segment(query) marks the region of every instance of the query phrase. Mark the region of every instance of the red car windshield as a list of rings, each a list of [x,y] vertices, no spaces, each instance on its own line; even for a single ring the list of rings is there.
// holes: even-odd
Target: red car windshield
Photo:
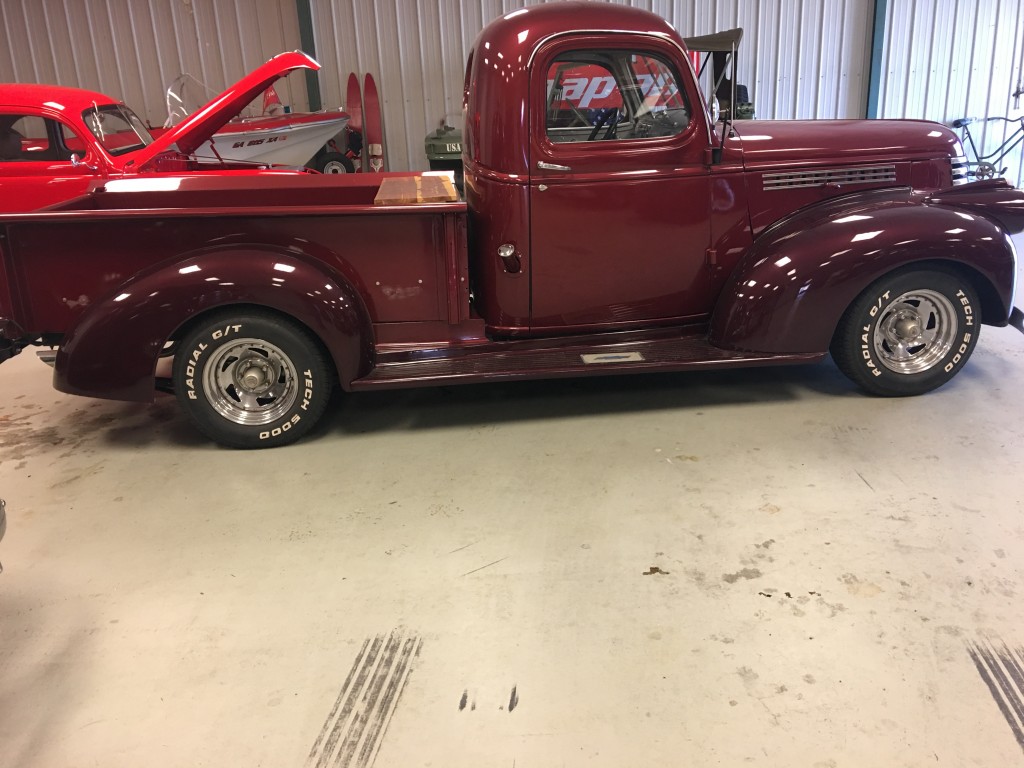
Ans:
[[[83,113],[84,122],[95,137],[110,154],[116,156],[145,147],[153,141],[153,137],[139,118],[126,106],[119,104],[94,106]]]

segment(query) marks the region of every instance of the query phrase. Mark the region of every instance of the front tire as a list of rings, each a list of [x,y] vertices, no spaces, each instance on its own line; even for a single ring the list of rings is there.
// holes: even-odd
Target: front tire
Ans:
[[[976,346],[981,323],[980,306],[976,293],[969,281],[952,271],[933,269],[900,271],[879,279],[857,298],[842,317],[831,345],[832,356],[843,373],[869,393],[882,396],[906,396],[922,394],[945,384],[964,366]]]
[[[329,400],[331,388],[330,371],[318,343],[305,329],[290,321],[268,313],[247,311],[219,314],[206,319],[181,340],[175,360],[173,378],[175,392],[183,408],[198,429],[213,440],[228,447],[248,449],[280,446],[294,442],[307,433],[321,417]]]

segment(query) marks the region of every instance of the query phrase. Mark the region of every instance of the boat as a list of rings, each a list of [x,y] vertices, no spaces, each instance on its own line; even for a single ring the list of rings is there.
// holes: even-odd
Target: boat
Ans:
[[[344,131],[351,117],[341,109],[298,113],[288,111],[281,103],[272,85],[263,95],[263,114],[256,116],[239,116],[228,122],[194,152],[197,159],[215,161],[223,160],[287,166],[303,166],[308,164],[323,171],[314,160],[329,154],[321,151],[332,138]],[[181,75],[167,89],[168,118],[163,128],[153,130],[155,136],[176,124],[190,113],[186,106],[185,87],[190,80],[208,91],[202,83],[189,75]]]
[[[350,117],[341,111],[310,113],[292,113],[276,116],[244,118],[229,122],[196,150],[197,159],[218,159],[290,166],[301,166],[307,164],[329,140],[345,129]]]

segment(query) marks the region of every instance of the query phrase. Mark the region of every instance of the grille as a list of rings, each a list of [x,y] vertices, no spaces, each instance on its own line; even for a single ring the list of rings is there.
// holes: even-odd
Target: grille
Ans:
[[[763,175],[763,187],[764,191],[815,187],[831,184],[841,185],[891,183],[896,181],[896,170],[894,165],[881,166],[822,169],[789,172],[767,173]]]

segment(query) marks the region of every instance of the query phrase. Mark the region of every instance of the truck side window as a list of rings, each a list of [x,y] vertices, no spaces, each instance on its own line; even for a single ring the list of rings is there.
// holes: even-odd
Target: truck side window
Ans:
[[[555,143],[615,140],[638,140],[678,135],[690,124],[690,111],[675,74],[668,63],[656,55],[625,50],[582,50],[561,54],[550,65],[547,76],[546,127],[548,138]]]

